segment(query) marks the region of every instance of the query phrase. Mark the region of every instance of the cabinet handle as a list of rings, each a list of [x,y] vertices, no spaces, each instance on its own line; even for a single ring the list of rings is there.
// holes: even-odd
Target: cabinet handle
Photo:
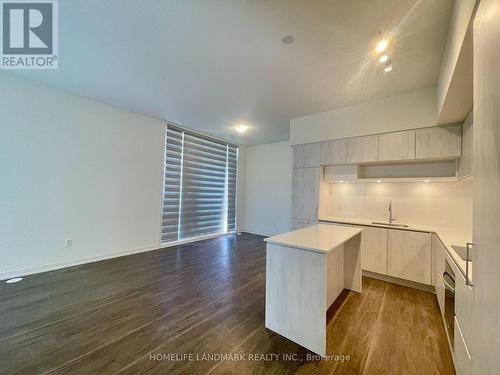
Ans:
[[[472,243],[467,243],[466,246],[466,276],[465,274],[466,281],[466,285],[470,286],[474,286],[474,285],[469,278],[469,262],[470,260],[469,255],[470,247],[475,245]]]
[[[446,281],[445,277],[443,276],[448,275],[451,279],[451,275],[447,272],[445,271],[441,276],[443,282],[445,286],[453,292],[455,292],[455,287],[454,287]]]

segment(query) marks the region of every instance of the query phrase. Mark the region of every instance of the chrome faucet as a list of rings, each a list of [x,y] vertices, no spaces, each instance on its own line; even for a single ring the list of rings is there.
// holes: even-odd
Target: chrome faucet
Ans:
[[[393,216],[392,204],[392,200],[390,200],[388,211],[389,211],[389,223],[393,223],[396,219]]]

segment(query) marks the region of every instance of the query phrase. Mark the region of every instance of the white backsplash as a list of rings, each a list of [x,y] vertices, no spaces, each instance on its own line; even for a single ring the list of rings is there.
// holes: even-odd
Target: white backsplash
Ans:
[[[460,181],[446,182],[394,182],[366,183],[360,182],[330,183],[329,202],[324,202],[331,216],[337,216],[388,221],[388,203],[392,199],[393,212],[396,222],[451,227],[472,228],[472,204],[473,184],[472,178]]]

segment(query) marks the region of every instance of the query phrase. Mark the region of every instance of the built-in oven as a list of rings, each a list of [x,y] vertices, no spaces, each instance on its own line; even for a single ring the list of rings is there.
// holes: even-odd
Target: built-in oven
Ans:
[[[455,306],[455,274],[447,260],[445,260],[445,271],[443,272],[442,279],[445,289],[445,297],[444,310],[445,320],[447,331],[448,337],[453,350],[454,344],[454,336]]]

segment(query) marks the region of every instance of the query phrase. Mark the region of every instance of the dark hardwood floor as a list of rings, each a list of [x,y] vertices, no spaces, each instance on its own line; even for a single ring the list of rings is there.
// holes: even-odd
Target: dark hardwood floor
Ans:
[[[435,296],[428,293],[364,277],[362,294],[344,291],[328,313],[329,353],[339,356],[320,361],[308,358],[312,353],[264,328],[265,278],[265,246],[262,237],[249,234],[239,236],[230,236],[29,276],[17,284],[0,283],[0,374],[103,374],[114,373],[137,374],[258,374],[262,373],[347,374],[453,374],[454,370]],[[225,360],[205,356],[233,355]]]

